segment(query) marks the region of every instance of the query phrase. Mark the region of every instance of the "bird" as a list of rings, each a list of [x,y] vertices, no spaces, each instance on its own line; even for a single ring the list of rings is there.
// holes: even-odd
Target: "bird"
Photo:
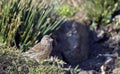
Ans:
[[[41,62],[39,61],[42,60],[49,58],[50,55],[53,49],[53,48],[52,44],[53,40],[49,35],[44,35],[40,42],[35,45],[29,50],[21,54],[21,56],[30,58],[36,60],[37,62]]]

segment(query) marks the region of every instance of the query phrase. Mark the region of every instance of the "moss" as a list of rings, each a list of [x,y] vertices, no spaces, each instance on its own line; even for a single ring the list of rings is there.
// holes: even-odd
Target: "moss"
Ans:
[[[48,59],[44,60],[39,63],[38,63],[35,61],[34,60],[19,56],[19,54],[22,52],[19,50],[13,50],[13,48],[9,48],[4,46],[0,46],[0,74],[65,74],[65,72],[70,72],[70,71],[75,73],[79,72],[75,69],[75,70],[71,68],[64,68],[63,65],[65,64],[62,60],[56,59],[58,58]]]

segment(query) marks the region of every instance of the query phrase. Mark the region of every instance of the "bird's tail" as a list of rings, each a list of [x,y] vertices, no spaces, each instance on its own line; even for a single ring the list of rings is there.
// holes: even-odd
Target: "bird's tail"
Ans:
[[[20,55],[20,56],[25,57],[33,58],[36,53],[34,52],[36,51],[30,50],[21,54]]]

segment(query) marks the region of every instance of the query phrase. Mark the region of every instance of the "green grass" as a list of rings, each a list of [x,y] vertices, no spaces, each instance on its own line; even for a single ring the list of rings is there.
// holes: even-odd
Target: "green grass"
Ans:
[[[0,45],[0,73],[5,74],[65,74],[65,72],[71,72],[71,74],[74,73],[76,74],[77,73],[80,71],[77,67],[74,69],[70,67],[68,68],[64,68],[63,66],[65,63],[63,61],[56,58],[52,59],[54,60],[48,59],[46,59],[42,61],[39,63],[38,63],[32,59],[27,58],[23,57],[21,57],[18,55],[22,53],[21,52],[20,50],[16,50],[13,48],[9,48],[3,45]]]
[[[71,5],[66,5],[68,4],[64,5],[60,5],[57,10],[58,14],[62,16],[69,17],[73,16],[75,14],[75,10],[71,7],[69,6]]]
[[[60,28],[62,21],[63,23],[63,18],[60,18],[57,14],[53,12],[54,7],[49,4],[43,3],[35,3],[31,0],[25,0],[27,1],[21,0],[10,0],[12,1],[6,0],[2,0],[0,6],[0,14],[3,14],[1,15],[0,16],[0,32],[3,38],[3,43],[4,43],[9,46],[14,46],[18,47],[19,45],[26,48],[33,45],[39,41],[42,37],[43,36],[47,34],[52,34],[52,33]],[[17,42],[17,46],[16,44]]]
[[[112,15],[117,8],[118,8],[120,4],[120,0],[115,0],[117,1],[113,0],[105,0],[104,2],[101,0],[91,0],[87,1],[89,0],[84,0],[83,3],[84,8],[85,7],[87,14],[90,20],[101,25],[100,26],[104,25],[103,26],[109,23],[110,23],[111,19],[112,19]]]
[[[3,37],[1,33],[0,34],[0,42],[3,42]]]

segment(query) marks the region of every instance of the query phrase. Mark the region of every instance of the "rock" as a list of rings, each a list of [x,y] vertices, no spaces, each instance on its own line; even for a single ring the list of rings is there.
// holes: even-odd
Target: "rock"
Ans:
[[[57,33],[56,32],[57,40],[56,39],[57,43],[55,50],[57,50],[62,53],[63,57],[63,60],[72,65],[74,65],[78,64],[82,61],[87,59],[89,50],[89,29],[86,25],[82,24],[79,23],[73,20],[74,21],[66,21]]]
[[[80,65],[81,68],[85,70],[94,70],[99,71],[102,64],[104,63],[105,57],[101,56],[100,56],[95,57],[94,55],[94,58],[91,58],[86,61],[82,62]]]
[[[101,74],[96,72],[97,71],[91,70],[89,71],[81,71],[77,74]]]
[[[111,73],[114,68],[115,59],[111,57],[110,56],[109,54],[105,62],[101,67],[101,73],[103,74],[107,74]]]
[[[113,32],[109,38],[105,43],[105,47],[106,46],[113,49],[117,49],[118,48],[119,50],[120,37],[120,33],[115,33]]]
[[[96,30],[94,34],[93,35],[95,44],[96,43],[100,43],[106,41],[108,39],[107,32],[103,29],[98,29],[100,30]]]
[[[120,74],[120,68],[116,68],[114,69],[112,74]]]
[[[120,23],[120,15],[116,15],[113,19],[114,22]]]

